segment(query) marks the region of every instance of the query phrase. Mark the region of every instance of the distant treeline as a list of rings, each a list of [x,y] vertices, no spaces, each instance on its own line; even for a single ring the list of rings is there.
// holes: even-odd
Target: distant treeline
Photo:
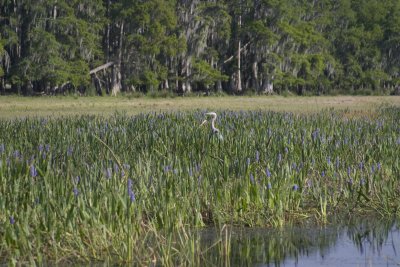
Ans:
[[[205,0],[44,0],[0,0],[0,92],[29,95],[73,92],[85,94],[116,94],[120,92],[139,92],[143,93],[166,92],[182,94],[193,92],[223,92],[237,94],[250,93],[280,93],[290,91],[300,94],[352,93],[365,92],[395,93],[400,91],[400,0]]]

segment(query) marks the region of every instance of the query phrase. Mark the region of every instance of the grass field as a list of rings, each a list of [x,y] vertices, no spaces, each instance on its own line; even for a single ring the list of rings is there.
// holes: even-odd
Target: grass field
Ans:
[[[302,112],[308,113],[320,111],[324,109],[331,108],[342,110],[347,109],[352,112],[369,113],[378,107],[385,104],[397,106],[400,106],[400,96],[370,96],[300,97],[267,96],[255,97],[190,97],[160,98],[156,99],[148,98],[108,97],[82,97],[78,98],[70,97],[26,97],[2,96],[0,99],[0,118],[7,118],[31,116],[51,116],[92,114],[109,116],[117,111],[126,113],[128,115],[133,115],[141,113],[154,112],[186,111],[198,109],[207,110],[266,110],[279,111]]]
[[[26,98],[6,97],[0,98],[0,113],[2,118],[16,118],[0,120],[0,264],[42,265],[46,263],[70,264],[104,262],[123,264],[130,262],[140,265],[183,266],[209,266],[208,262],[217,262],[215,266],[230,266],[230,260],[236,252],[231,251],[230,236],[225,234],[226,225],[245,227],[280,227],[311,220],[325,225],[340,213],[349,216],[371,214],[379,218],[400,217],[400,134],[400,97],[269,97],[178,98],[170,99],[85,98]],[[209,128],[198,126],[204,118],[204,110],[218,110],[217,126],[224,138],[219,138],[211,133]],[[204,248],[199,230],[213,226],[220,234],[214,244]],[[111,116],[60,116],[56,115],[94,114]],[[272,249],[266,258],[279,258],[278,253]],[[57,116],[47,118],[39,117],[53,114]],[[136,116],[126,116],[142,112]]]

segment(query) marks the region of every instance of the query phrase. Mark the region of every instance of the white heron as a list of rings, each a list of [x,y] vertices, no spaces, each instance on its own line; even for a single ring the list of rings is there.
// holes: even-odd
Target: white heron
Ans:
[[[215,126],[215,121],[217,117],[217,114],[214,112],[209,112],[204,115],[209,116],[211,116],[211,126],[212,134],[215,134],[222,142],[223,138],[223,137],[219,130]],[[206,119],[201,123],[200,127],[201,126],[207,123],[209,121]]]

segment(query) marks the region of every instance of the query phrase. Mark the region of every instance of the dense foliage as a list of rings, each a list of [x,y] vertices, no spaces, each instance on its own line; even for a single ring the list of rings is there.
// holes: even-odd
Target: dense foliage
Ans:
[[[145,114],[132,117],[118,115],[108,118],[90,116],[49,119],[32,118],[0,121],[0,132],[9,133],[0,137],[0,259],[31,260],[79,258],[92,259],[118,258],[118,260],[135,260],[149,266],[151,259],[164,260],[163,265],[176,259],[192,261],[204,254],[199,251],[198,237],[193,229],[209,225],[220,226],[227,224],[245,226],[280,226],[313,218],[323,223],[340,214],[362,214],[371,212],[381,217],[400,216],[400,142],[399,129],[400,111],[397,107],[383,110],[375,118],[346,118],[347,113],[326,112],[316,115],[297,115],[290,113],[256,112],[221,112],[216,124],[223,136],[223,141],[211,133],[209,127],[198,127],[203,118],[203,113]],[[229,256],[229,251],[220,251],[220,255]]]
[[[208,92],[224,92],[240,94],[248,92],[265,93],[280,92],[288,90],[301,94],[320,94],[332,92],[352,93],[377,91],[387,93],[399,91],[400,41],[400,2],[396,0],[316,0],[312,1],[294,0],[218,0],[148,0],[144,1],[110,0],[42,0],[38,1],[16,0],[0,0],[0,91],[28,94],[39,93],[51,94],[67,91],[86,93],[151,92],[163,91],[181,94],[194,91]]]

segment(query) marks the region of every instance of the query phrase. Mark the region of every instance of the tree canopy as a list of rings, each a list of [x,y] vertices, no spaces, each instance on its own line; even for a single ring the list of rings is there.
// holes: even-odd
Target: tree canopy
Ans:
[[[0,0],[0,91],[24,94],[55,94],[70,91],[82,93],[115,94],[122,92],[147,92],[166,91],[181,94],[192,92],[224,92],[238,94],[249,92],[262,93],[282,92],[288,90],[300,94],[323,94],[331,92],[354,93],[366,91],[392,92],[400,86],[400,2],[396,0],[316,0],[312,1],[294,0],[145,0],[81,0],[41,0],[37,1],[19,0]]]

